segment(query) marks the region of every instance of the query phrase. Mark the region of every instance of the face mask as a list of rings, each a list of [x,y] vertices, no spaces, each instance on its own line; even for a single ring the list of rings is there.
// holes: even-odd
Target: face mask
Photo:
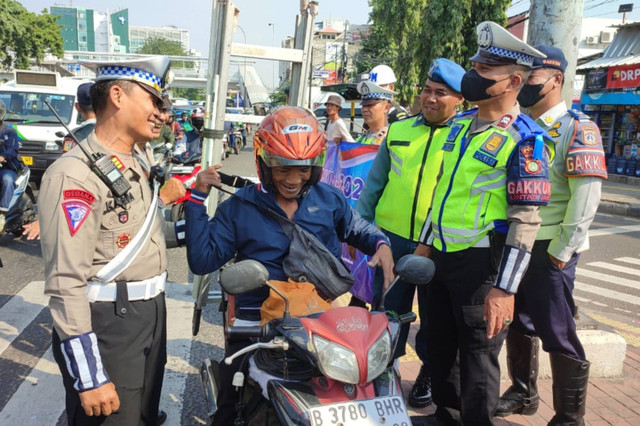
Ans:
[[[472,102],[485,100],[496,96],[500,96],[502,94],[492,96],[487,93],[487,89],[488,89],[497,83],[510,78],[510,76],[500,80],[493,80],[480,76],[475,69],[470,69],[463,77],[461,83],[461,92],[465,99]]]
[[[527,108],[532,106],[536,104],[542,100],[551,90],[544,94],[540,93],[546,84],[554,76],[550,76],[544,83],[531,85],[525,84],[522,88],[518,96],[517,100],[521,106]]]

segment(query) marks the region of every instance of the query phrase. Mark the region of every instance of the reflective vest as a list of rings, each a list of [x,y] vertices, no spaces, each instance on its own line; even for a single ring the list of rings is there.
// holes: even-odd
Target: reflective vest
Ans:
[[[525,140],[540,139],[540,153],[544,147],[541,136],[544,132],[527,117],[520,114],[511,125],[506,127],[492,126],[483,132],[469,135],[469,127],[475,114],[463,113],[455,121],[443,146],[444,155],[441,177],[434,194],[432,215],[434,246],[439,250],[449,252],[460,251],[474,246],[487,236],[492,229],[497,228],[502,232],[506,233],[508,229],[507,218],[507,175],[511,157],[519,143]],[[548,181],[548,162],[526,161],[532,176],[540,171],[540,184],[546,192],[547,203],[550,192],[550,185]],[[553,154],[553,143],[546,135],[545,140],[549,153]],[[522,202],[518,204],[540,204],[537,202]],[[536,133],[529,129],[529,125],[536,128]],[[541,166],[544,170],[534,170]]]
[[[413,241],[417,241],[431,204],[433,192],[441,164],[443,154],[442,147],[449,131],[449,126],[433,126],[421,123],[422,114],[405,120],[399,121],[390,126],[386,141],[391,163],[387,183],[375,209],[375,222],[380,227],[402,237]]]

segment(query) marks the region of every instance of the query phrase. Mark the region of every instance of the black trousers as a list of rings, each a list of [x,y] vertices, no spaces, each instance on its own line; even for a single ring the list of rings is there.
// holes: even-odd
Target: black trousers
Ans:
[[[450,425],[459,417],[465,425],[491,425],[499,397],[500,375],[498,356],[506,334],[506,330],[491,339],[487,338],[486,323],[483,318],[484,300],[495,279],[496,273],[489,248],[471,248],[460,252],[446,253],[433,249],[433,257],[436,267],[436,273],[427,290],[427,314],[428,318],[427,345],[431,369],[433,399],[437,406],[436,416]],[[453,381],[456,357],[459,352],[459,390]]]
[[[73,380],[68,372],[60,344],[58,333],[54,329],[52,335],[52,349],[54,357],[60,368],[66,393],[66,411],[69,425],[104,425],[123,426],[156,425],[166,360],[166,309],[164,292],[151,300],[129,302],[124,317],[116,315],[116,302],[96,302],[91,305],[92,328],[97,337],[100,353],[105,370],[116,388],[120,402],[120,409],[109,416],[87,416],[81,406],[78,391],[73,388]]]
[[[585,351],[578,337],[574,318],[576,307],[573,297],[573,293],[576,267],[580,256],[575,252],[561,271],[551,262],[547,251],[550,241],[542,240],[535,243],[533,249],[529,268],[524,276],[515,299],[515,311],[514,322],[509,326],[526,335],[536,335],[540,337],[544,351],[551,353],[559,353],[582,361],[586,360]]]

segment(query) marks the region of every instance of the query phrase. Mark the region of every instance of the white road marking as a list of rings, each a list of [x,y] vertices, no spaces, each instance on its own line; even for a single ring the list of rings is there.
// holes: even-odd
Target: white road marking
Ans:
[[[624,257],[620,257],[622,258],[617,258],[614,260],[621,262],[629,263],[631,264],[640,265],[640,258]]]
[[[593,262],[587,263],[588,266],[592,266],[607,269],[625,274],[631,275],[640,276],[640,269],[636,268],[631,268],[610,263],[606,262],[597,261]]]
[[[633,232],[640,232],[640,225],[624,225],[624,226],[604,228],[589,230],[589,236],[594,237],[608,235]]]
[[[636,305],[640,305],[640,297],[618,292],[611,290],[575,281],[575,288],[579,290],[598,295],[619,301]]]
[[[47,304],[49,297],[44,295],[44,281],[35,281],[27,285],[4,305],[0,311],[0,353],[4,352],[13,341],[33,320]]]
[[[640,290],[640,281],[636,281],[612,275],[589,270],[582,268],[576,268],[576,274],[579,275],[615,284],[620,285],[638,290]]]

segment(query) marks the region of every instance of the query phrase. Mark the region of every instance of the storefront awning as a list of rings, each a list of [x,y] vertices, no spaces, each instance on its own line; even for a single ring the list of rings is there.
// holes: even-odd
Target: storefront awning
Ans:
[[[602,57],[578,66],[575,70],[580,71],[617,66],[640,64],[640,23],[632,23],[620,27],[612,42],[604,51]]]
[[[586,105],[640,105],[640,94],[636,91],[626,91],[628,92],[583,93],[581,99],[581,104]]]

